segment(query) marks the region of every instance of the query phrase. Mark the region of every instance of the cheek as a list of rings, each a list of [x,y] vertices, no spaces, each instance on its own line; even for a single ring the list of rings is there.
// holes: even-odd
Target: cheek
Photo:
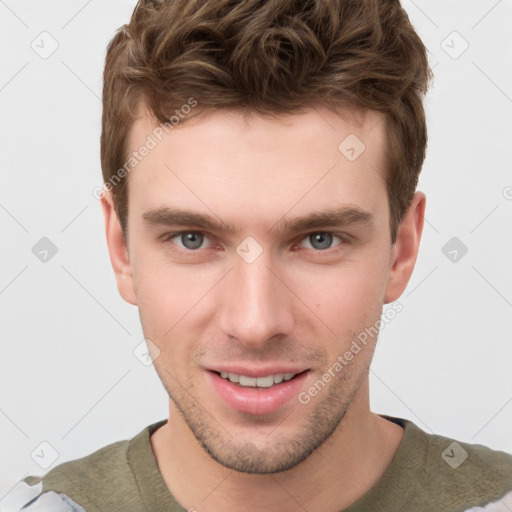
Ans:
[[[219,272],[212,268],[199,271],[191,266],[170,265],[161,258],[149,254],[145,257],[140,255],[137,263],[133,266],[138,308],[145,336],[158,344],[163,352],[178,351],[183,344],[177,342],[184,339],[191,340],[199,338],[201,331],[208,316],[207,310],[211,307],[209,293],[219,279]]]
[[[321,320],[343,339],[363,330],[367,326],[372,325],[381,314],[386,280],[386,269],[372,262],[358,262],[350,261],[336,267],[318,268],[314,275],[304,273],[297,281],[304,291],[304,299],[306,303],[311,305],[312,309]]]
[[[190,329],[190,324],[196,311],[194,307],[198,300],[194,285],[187,285],[184,276],[178,271],[166,271],[161,268],[151,270],[147,268],[138,276],[137,298],[140,318],[145,338],[151,340],[158,348],[158,357],[153,362],[163,382],[172,388],[176,379],[183,385],[187,384],[181,361],[187,360],[187,350],[191,349],[190,342],[196,339]]]
[[[278,270],[294,292],[286,305],[296,320],[294,330],[308,332],[328,344],[329,332],[324,329],[326,325],[337,335],[331,339],[337,350],[340,343],[346,344],[353,336],[374,324],[381,314],[387,276],[386,261],[374,255],[384,253],[384,247],[373,244],[331,265],[321,265],[305,264],[283,267]],[[216,316],[223,299],[219,295],[221,289],[226,289],[226,282],[216,288],[230,267],[214,263],[199,266],[170,264],[162,252],[149,250],[137,252],[132,264],[138,306],[145,337],[156,343],[165,355],[186,356],[182,351],[193,351],[199,341],[205,338],[206,333],[216,334]]]

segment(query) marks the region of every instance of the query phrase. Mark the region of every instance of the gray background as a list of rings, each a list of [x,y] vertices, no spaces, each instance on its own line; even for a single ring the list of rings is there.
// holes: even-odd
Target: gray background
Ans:
[[[0,507],[6,504],[17,480],[28,474],[41,474],[65,460],[81,457],[108,443],[134,436],[145,426],[167,416],[167,397],[152,367],[143,365],[133,352],[143,339],[136,308],[123,302],[118,295],[104,237],[100,205],[91,192],[101,183],[99,148],[101,105],[101,76],[106,45],[118,27],[128,21],[136,1],[58,1],[34,2],[9,0],[0,4],[0,144],[1,166],[0,213],[3,241],[0,287],[2,321],[0,419]],[[434,86],[426,100],[430,145],[418,188],[427,194],[426,222],[417,266],[401,301],[404,310],[382,330],[371,374],[371,399],[373,411],[409,418],[425,430],[512,452],[512,324],[512,232],[511,122],[512,118],[512,0],[450,1],[405,1],[410,17],[428,47],[435,76]],[[58,251],[45,255],[43,237],[49,238]],[[462,256],[462,243],[469,250]]]

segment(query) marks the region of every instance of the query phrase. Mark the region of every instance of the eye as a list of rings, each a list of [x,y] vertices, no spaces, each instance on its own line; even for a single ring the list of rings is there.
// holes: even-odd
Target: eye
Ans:
[[[189,250],[195,250],[206,247],[202,244],[209,241],[203,233],[191,231],[191,232],[172,233],[165,237],[165,240],[170,241],[182,248]]]
[[[336,238],[341,242],[342,240],[340,236],[331,233],[325,232],[319,232],[315,233],[312,233],[306,236],[303,241],[299,245],[300,247],[304,247],[303,244],[307,243],[311,244],[305,246],[307,248],[312,248],[320,251],[324,250],[329,249],[333,246],[333,242]],[[334,245],[334,246],[339,245],[339,243]]]

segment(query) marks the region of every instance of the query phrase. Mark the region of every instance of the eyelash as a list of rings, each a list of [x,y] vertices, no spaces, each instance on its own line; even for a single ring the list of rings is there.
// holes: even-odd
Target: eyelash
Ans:
[[[341,246],[349,245],[351,237],[345,233],[341,233],[326,231],[312,231],[301,236],[301,238],[294,242],[294,247],[311,236],[317,234],[328,234],[339,240],[338,244],[323,250],[316,249],[312,249],[314,252],[319,254],[332,252]],[[190,230],[185,230],[183,231],[173,232],[164,234],[161,238],[164,243],[169,243],[175,237],[185,234],[198,234],[212,241],[212,237],[205,232]],[[200,248],[195,250],[183,248],[178,246],[178,250],[188,253],[200,252]]]

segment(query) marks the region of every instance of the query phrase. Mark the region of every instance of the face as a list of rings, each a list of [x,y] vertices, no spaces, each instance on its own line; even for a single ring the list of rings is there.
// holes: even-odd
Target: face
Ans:
[[[359,408],[356,398],[367,377],[376,339],[369,339],[349,361],[344,357],[365,330],[376,325],[384,304],[400,296],[412,271],[419,238],[400,252],[399,244],[391,245],[387,196],[383,177],[384,123],[379,114],[370,112],[341,116],[320,108],[309,112],[270,119],[255,115],[245,117],[235,111],[210,112],[179,125],[161,140],[129,174],[128,247],[124,248],[110,198],[104,200],[110,251],[122,297],[138,307],[145,337],[150,340],[156,369],[170,398],[170,422],[184,421],[209,456],[226,467],[245,473],[271,473],[290,469],[302,461],[334,433],[348,410]],[[129,142],[134,149],[142,146],[155,126],[147,114],[134,124]],[[352,133],[366,146],[356,159],[359,146],[352,152],[339,144]]]

